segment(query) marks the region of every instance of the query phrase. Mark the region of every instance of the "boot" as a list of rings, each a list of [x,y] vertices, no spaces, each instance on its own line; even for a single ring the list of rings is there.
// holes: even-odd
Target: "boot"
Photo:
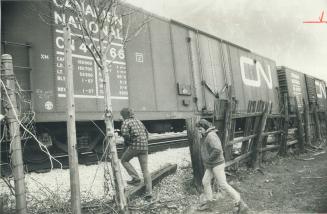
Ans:
[[[140,184],[141,180],[136,178],[132,178],[132,180],[128,181],[127,180],[127,184],[132,185],[136,185]]]
[[[153,200],[153,196],[152,193],[146,193],[144,197],[145,200],[149,202],[151,202]]]
[[[203,203],[198,206],[196,210],[199,211],[212,211],[212,207],[210,206],[212,206],[212,202],[211,201],[207,201]]]
[[[239,202],[235,204],[234,208],[233,213],[238,214],[244,214],[248,213],[249,208],[246,203],[242,200],[239,201]]]

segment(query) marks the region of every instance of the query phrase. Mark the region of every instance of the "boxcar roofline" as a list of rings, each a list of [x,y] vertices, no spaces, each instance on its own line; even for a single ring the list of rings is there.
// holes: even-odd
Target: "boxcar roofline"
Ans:
[[[204,31],[200,30],[196,28],[183,23],[173,19],[170,19],[170,21],[171,23],[179,25],[187,28],[197,32],[205,35],[214,39],[220,40],[219,41],[235,47],[243,50],[248,52],[252,52],[248,49],[243,47],[236,44],[223,39],[211,34]]]
[[[150,14],[150,16],[157,18],[157,19],[179,25],[192,30],[203,34],[214,39],[216,39],[229,45],[231,45],[238,48],[248,52],[252,52],[250,50],[246,48],[236,44],[223,39],[216,36],[207,32],[203,31],[191,26],[174,19],[167,18],[153,13],[146,10],[142,8],[132,5],[128,3],[124,3],[127,7],[134,8],[146,14]]]

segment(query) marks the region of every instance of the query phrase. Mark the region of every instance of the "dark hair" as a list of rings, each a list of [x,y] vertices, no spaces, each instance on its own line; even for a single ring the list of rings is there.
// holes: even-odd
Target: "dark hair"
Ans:
[[[123,108],[120,112],[121,116],[125,119],[132,118],[134,117],[134,113],[133,109],[129,108]]]
[[[199,119],[201,120],[196,123],[196,127],[202,127],[206,130],[211,127],[212,127],[212,123],[211,123],[208,121],[204,119]]]

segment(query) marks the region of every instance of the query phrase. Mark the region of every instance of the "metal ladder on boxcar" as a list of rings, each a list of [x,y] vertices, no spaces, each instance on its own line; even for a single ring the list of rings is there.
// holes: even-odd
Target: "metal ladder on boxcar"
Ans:
[[[34,118],[32,102],[31,78],[32,67],[31,66],[30,57],[31,45],[27,43],[20,43],[14,42],[2,41],[2,45],[4,53],[12,54],[13,60],[13,67],[15,76],[17,83],[17,87],[19,91],[18,95],[19,105],[20,110],[21,114],[21,118],[23,123],[28,123]],[[25,64],[19,64],[23,62]]]
[[[31,131],[35,132],[34,125],[34,116],[32,104],[31,76],[31,72],[32,70],[30,60],[30,53],[31,45],[27,43],[21,43],[5,41],[1,41],[2,47],[2,53],[6,54],[10,54],[13,58],[13,66],[16,82],[17,80],[18,95],[20,96],[17,97],[20,110],[20,117],[23,124],[28,127]],[[5,125],[2,125],[0,132],[0,137],[4,144],[0,144],[0,157],[2,160],[0,158],[0,169],[1,170],[6,171],[6,167],[10,166],[4,161],[5,155],[9,148],[9,144],[4,142],[9,140],[5,137]],[[1,106],[0,111],[3,108],[2,97],[7,95],[1,92]],[[30,138],[26,135],[23,135],[22,140]],[[24,61],[24,64],[19,64],[19,61]],[[0,171],[0,175],[2,174]]]

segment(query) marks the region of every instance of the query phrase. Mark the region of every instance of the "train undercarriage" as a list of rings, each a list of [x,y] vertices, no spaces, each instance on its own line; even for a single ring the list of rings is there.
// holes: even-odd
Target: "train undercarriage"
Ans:
[[[36,140],[21,129],[22,149],[24,163],[27,171],[49,170],[51,166],[49,154],[63,164],[63,166],[55,161],[52,162],[54,168],[58,168],[68,166],[67,128],[65,122],[49,122],[45,123],[35,123],[33,131],[38,140]],[[92,164],[102,160],[105,147],[104,141],[105,125],[103,121],[89,121],[85,122],[76,122],[77,132],[77,149],[79,156],[79,162],[82,164]],[[168,148],[186,146],[187,144],[187,135],[185,129],[185,120],[180,119],[178,120],[161,120],[143,121],[150,134],[149,137],[149,151],[153,152]],[[8,134],[8,130],[6,126],[2,126],[1,131],[3,139],[1,143],[1,166],[4,175],[10,173],[10,138]],[[124,148],[123,139],[120,135],[120,131],[121,121],[115,121],[114,126],[116,127],[115,132],[118,153],[120,156]],[[42,149],[41,147],[39,143],[42,143]]]

